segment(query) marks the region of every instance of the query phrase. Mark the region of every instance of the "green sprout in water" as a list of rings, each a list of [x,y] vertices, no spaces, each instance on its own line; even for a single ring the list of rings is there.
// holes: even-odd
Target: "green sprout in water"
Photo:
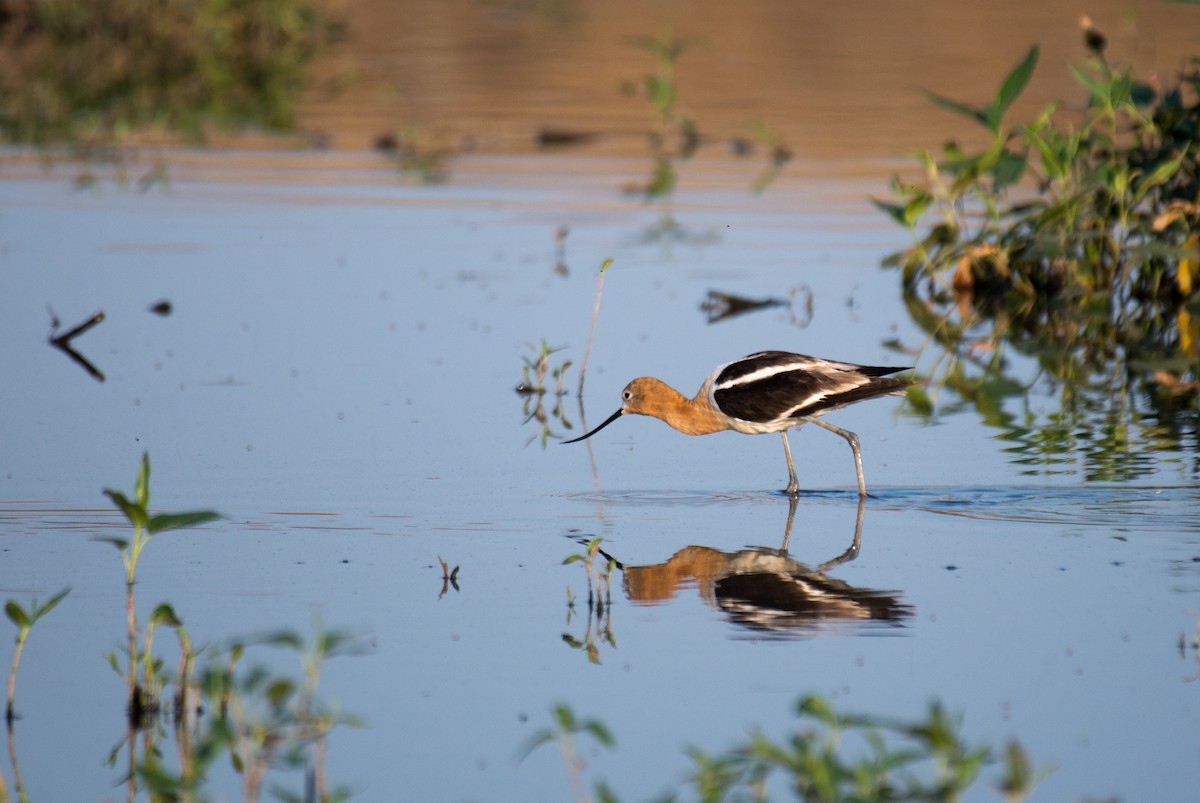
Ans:
[[[11,726],[15,716],[14,708],[16,677],[25,642],[33,626],[43,617],[56,607],[70,592],[69,587],[62,590],[40,605],[35,597],[31,602],[27,611],[14,600],[7,600],[4,612],[17,628],[16,644],[9,675],[7,690],[6,721]]]
[[[153,536],[162,532],[202,525],[219,518],[219,514],[208,510],[177,513],[152,513],[150,509],[150,462],[148,453],[144,453],[136,481],[132,500],[120,491],[109,489],[104,491],[134,528],[133,539],[111,538],[96,539],[113,545],[120,550],[125,570],[126,594],[128,669],[125,676],[129,687],[129,716],[135,721],[140,720],[146,705],[154,702],[144,697],[138,679],[139,658],[136,641],[136,619],[133,590],[136,580],[137,565],[142,552]],[[145,654],[149,661],[149,649]]]
[[[795,706],[799,720],[794,730],[779,742],[760,732],[714,756],[694,747],[688,751],[693,767],[688,780],[694,794],[668,794],[664,800],[689,799],[704,801],[792,799],[815,803],[883,803],[906,800],[958,803],[975,787],[992,752],[988,747],[969,745],[961,735],[961,723],[937,702],[932,703],[924,720],[898,721],[876,716],[838,713],[825,698],[809,694]],[[568,705],[560,704],[553,708],[554,724],[532,735],[521,753],[521,759],[543,744],[558,744],[576,801],[591,801],[582,779],[585,766],[576,749],[578,736],[587,735],[609,749],[616,743],[608,728],[596,719],[579,719]],[[1034,771],[1022,746],[1010,741],[998,761],[1002,773],[995,786],[1007,803],[1019,803],[1027,798],[1046,770]],[[599,800],[615,802],[619,799],[602,780],[594,784]]]
[[[546,744],[557,744],[564,761],[570,785],[577,803],[586,803],[592,799],[587,792],[583,782],[584,761],[577,751],[577,739],[582,735],[588,735],[601,746],[611,749],[615,747],[615,740],[608,728],[598,719],[578,719],[570,706],[561,703],[554,706],[552,710],[554,721],[553,726],[541,729],[532,735],[520,753],[518,760],[522,760],[535,750]],[[602,801],[611,801],[616,799],[604,783],[600,782],[596,785],[597,797]]]

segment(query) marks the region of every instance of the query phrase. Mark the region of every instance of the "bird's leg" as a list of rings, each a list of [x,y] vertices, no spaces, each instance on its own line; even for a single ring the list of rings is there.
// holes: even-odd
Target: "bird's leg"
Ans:
[[[863,471],[858,436],[854,433],[831,424],[816,417],[810,416],[803,419],[838,435],[846,440],[852,449],[856,471],[860,497],[866,497],[867,493]]]
[[[792,496],[798,496],[799,487],[786,430],[781,430],[780,433],[782,437],[789,473],[789,483],[785,492]]]

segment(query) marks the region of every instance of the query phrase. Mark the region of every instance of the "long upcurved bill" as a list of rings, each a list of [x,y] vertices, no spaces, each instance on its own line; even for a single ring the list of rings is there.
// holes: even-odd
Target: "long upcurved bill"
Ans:
[[[574,439],[561,442],[564,444],[575,443],[590,437],[613,422],[623,414],[623,409],[619,409],[601,424],[590,431],[579,437]]]

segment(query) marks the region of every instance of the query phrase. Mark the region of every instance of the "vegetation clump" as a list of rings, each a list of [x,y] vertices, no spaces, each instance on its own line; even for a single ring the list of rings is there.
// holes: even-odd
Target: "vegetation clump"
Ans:
[[[1085,93],[1083,105],[1049,104],[1028,123],[1009,122],[1007,112],[1028,84],[1040,54],[1034,46],[1005,79],[989,104],[979,107],[930,93],[933,102],[985,126],[984,147],[974,152],[951,140],[938,154],[918,152],[922,179],[893,179],[894,199],[875,203],[914,234],[913,246],[888,258],[884,265],[901,269],[905,302],[914,321],[944,350],[925,387],[949,386],[988,418],[1025,442],[1036,426],[1013,418],[1000,407],[1002,398],[1026,396],[1028,384],[1009,375],[1005,347],[1036,359],[1040,375],[1063,394],[1063,420],[1050,423],[1056,431],[1126,431],[1147,419],[1177,420],[1177,411],[1197,409],[1200,359],[1200,162],[1196,141],[1200,127],[1200,59],[1190,57],[1173,83],[1135,80],[1130,69],[1113,66],[1103,55],[1104,39],[1089,27],[1085,40],[1092,54],[1083,66],[1069,67]],[[1129,465],[1088,466],[1092,478],[1117,479],[1128,476],[1132,446],[1108,443],[1103,452]],[[1033,432],[1034,439],[1018,451],[1059,452],[1071,446],[1053,433]],[[932,401],[923,388],[914,387],[909,397],[918,411],[932,412]],[[1151,422],[1149,436],[1161,442],[1162,427]]]
[[[283,130],[291,127],[299,92],[305,87],[307,66],[317,49],[337,32],[338,23],[307,0],[112,0],[99,3],[84,0],[0,0],[0,136],[12,143],[100,148],[118,145],[131,132],[155,130],[199,141],[210,126]]]

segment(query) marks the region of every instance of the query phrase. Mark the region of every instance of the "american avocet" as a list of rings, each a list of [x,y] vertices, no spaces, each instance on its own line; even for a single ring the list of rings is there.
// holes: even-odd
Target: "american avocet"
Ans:
[[[867,496],[858,438],[855,434],[817,418],[821,414],[868,398],[901,393],[912,380],[887,376],[909,368],[866,366],[827,360],[781,351],[760,351],[716,368],[691,400],[655,377],[636,378],[622,390],[623,406],[599,426],[566,444],[587,439],[625,413],[654,416],[684,434],[699,435],[728,430],[749,434],[781,433],[789,472],[788,494],[797,495],[799,488],[786,430],[809,421],[844,438],[852,448],[860,496]]]

